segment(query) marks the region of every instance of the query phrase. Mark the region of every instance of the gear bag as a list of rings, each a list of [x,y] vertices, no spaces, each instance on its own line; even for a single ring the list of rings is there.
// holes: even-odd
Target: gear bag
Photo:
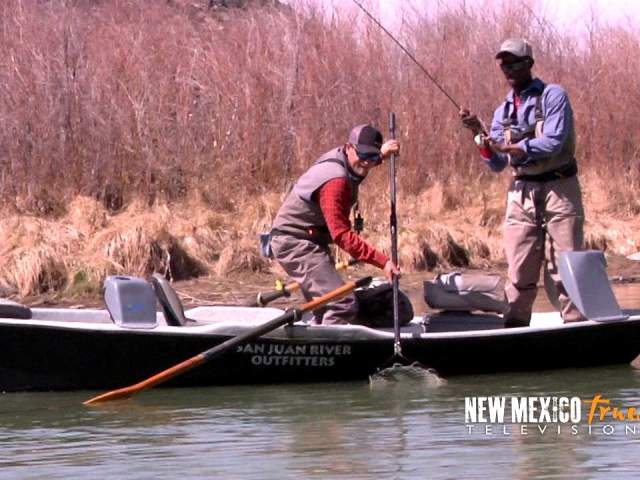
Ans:
[[[354,292],[358,302],[359,308],[356,323],[373,328],[393,328],[393,288],[390,283],[387,282],[370,287],[358,289]],[[414,311],[410,300],[405,293],[399,290],[398,302],[399,304],[399,319],[400,327],[407,324],[414,318]]]
[[[438,274],[434,280],[424,282],[424,299],[430,307],[443,310],[466,311],[478,310],[489,312],[504,313],[507,309],[508,305],[505,298],[504,289],[504,283],[500,276],[487,274],[463,274],[459,272]]]

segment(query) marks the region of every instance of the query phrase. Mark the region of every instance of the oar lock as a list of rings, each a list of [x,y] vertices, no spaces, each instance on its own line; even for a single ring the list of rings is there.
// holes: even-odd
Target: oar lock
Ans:
[[[298,308],[288,308],[286,309],[285,310],[285,315],[288,314],[292,314],[292,318],[290,320],[287,324],[287,325],[291,325],[296,322],[301,320],[302,318],[303,312]]]

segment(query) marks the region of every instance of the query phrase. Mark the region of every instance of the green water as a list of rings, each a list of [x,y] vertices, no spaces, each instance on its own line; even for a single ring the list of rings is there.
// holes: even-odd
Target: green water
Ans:
[[[597,430],[572,436],[563,430],[559,436],[552,425],[543,435],[531,428],[529,435],[505,435],[496,427],[497,434],[469,433],[464,421],[464,396],[469,395],[563,395],[589,398],[600,392],[614,404],[640,407],[640,372],[626,366],[575,371],[571,370],[522,375],[503,375],[455,378],[442,387],[424,387],[416,382],[373,388],[363,383],[196,389],[157,389],[134,399],[97,408],[82,407],[81,403],[90,393],[6,394],[0,397],[1,478],[65,479],[70,478],[237,478],[249,479],[288,478],[555,478],[610,478],[613,471],[617,478],[633,478],[637,472],[640,435],[620,431],[608,436]]]
[[[415,381],[372,387],[365,383],[322,384],[150,390],[135,398],[98,407],[85,407],[80,403],[96,392],[2,394],[0,398],[0,479],[64,479],[87,478],[114,479],[239,478],[243,479],[482,478],[637,478],[640,450],[640,421],[635,434],[623,428],[635,423],[611,422],[616,432],[607,436],[597,424],[589,435],[585,421],[580,424],[578,434],[573,436],[565,425],[559,435],[554,423],[542,434],[531,424],[526,436],[511,424],[506,436],[500,425],[488,436],[480,426],[470,434],[465,424],[464,396],[577,396],[588,400],[598,392],[617,406],[640,408],[640,371],[626,365],[607,368],[453,378],[439,388]],[[638,286],[616,290],[622,304],[638,303]]]

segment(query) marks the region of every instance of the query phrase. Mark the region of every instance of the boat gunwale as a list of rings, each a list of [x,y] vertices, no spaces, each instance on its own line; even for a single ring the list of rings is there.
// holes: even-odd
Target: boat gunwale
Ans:
[[[157,335],[202,336],[212,335],[224,337],[233,337],[255,327],[256,323],[239,324],[226,321],[190,326],[175,326],[159,325],[153,328],[130,328],[119,326],[114,323],[87,322],[56,320],[0,318],[0,326],[5,325],[82,331],[89,332],[93,331],[108,334],[131,333],[145,335]],[[509,328],[496,328],[477,330],[464,330],[440,332],[417,332],[422,325],[422,317],[415,317],[410,325],[415,331],[402,332],[401,337],[406,340],[417,340],[495,337],[528,335],[535,333],[550,333],[559,331],[635,323],[640,323],[640,314],[619,320],[602,322],[591,320],[580,322]],[[292,326],[284,326],[262,337],[272,340],[298,341],[302,340],[343,342],[348,341],[368,341],[393,339],[394,335],[391,329],[375,329],[361,325],[312,325],[302,322],[297,322]]]

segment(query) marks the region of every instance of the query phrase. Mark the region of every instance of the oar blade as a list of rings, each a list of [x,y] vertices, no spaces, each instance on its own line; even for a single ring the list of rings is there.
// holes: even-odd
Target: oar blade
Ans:
[[[129,387],[125,387],[117,390],[111,391],[101,394],[83,402],[84,405],[89,405],[111,401],[117,400],[126,399],[130,398],[134,393],[133,389]]]
[[[203,352],[180,363],[158,373],[136,384],[125,387],[102,394],[83,402],[86,406],[87,405],[129,398],[135,394],[159,384],[165,382],[194,368],[207,360]]]

